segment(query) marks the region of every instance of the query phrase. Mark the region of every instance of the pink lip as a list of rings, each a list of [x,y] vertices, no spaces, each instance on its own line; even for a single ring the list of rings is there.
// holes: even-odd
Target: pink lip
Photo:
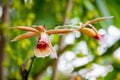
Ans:
[[[48,47],[48,43],[43,39],[40,39],[36,47],[40,49],[44,49]]]

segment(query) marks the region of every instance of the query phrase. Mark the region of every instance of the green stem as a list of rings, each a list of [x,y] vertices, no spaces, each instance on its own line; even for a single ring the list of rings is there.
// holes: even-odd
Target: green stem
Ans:
[[[34,59],[37,57],[33,56],[32,59],[29,69],[26,74],[26,76],[27,80],[28,80],[29,75],[34,61]]]

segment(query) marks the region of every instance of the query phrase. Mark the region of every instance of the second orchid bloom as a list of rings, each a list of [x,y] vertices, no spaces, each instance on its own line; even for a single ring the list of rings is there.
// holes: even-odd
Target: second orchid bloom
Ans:
[[[80,29],[80,33],[81,32],[86,35],[88,35],[88,36],[93,38],[99,41],[102,40],[102,35],[100,35],[95,27],[90,24],[86,25],[90,27],[89,28],[85,27],[81,27]]]

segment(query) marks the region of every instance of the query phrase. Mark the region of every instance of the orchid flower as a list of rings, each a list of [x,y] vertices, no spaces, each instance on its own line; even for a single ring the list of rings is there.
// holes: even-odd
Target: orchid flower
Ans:
[[[89,24],[87,24],[91,27],[90,28],[82,27],[80,30],[82,33],[87,35],[97,40],[102,47],[106,48],[107,46],[103,38],[104,38],[104,34],[100,35],[102,34],[99,34],[97,30],[93,25]]]
[[[92,20],[86,22],[85,24],[81,23],[80,24],[81,28],[78,30],[81,32],[84,34],[85,34],[99,41],[102,41],[102,39],[104,35],[100,35],[97,30],[92,24],[93,24],[102,20],[105,20],[109,18],[113,18],[113,16],[109,16],[111,17],[105,17],[99,18]],[[88,26],[89,26],[89,28],[85,27]]]
[[[57,54],[50,41],[48,34],[46,32],[45,28],[41,26],[36,26],[35,28],[23,26],[19,26],[15,28],[17,28],[17,29],[29,31],[30,32],[25,33],[14,38],[12,41],[15,41],[23,39],[28,38],[35,36],[40,35],[38,39],[38,43],[35,47],[34,49],[34,53],[36,57],[45,57],[51,54],[49,53],[52,53],[55,58],[57,58]]]
[[[88,21],[84,24],[80,22],[80,27],[79,31],[84,34],[89,36],[97,40],[98,40],[99,44],[103,47],[106,48],[104,47],[108,47],[107,46],[104,41],[103,39],[104,35],[100,35],[97,30],[92,24],[93,24],[100,21],[105,20],[109,18],[113,18],[113,16],[109,16],[111,17],[103,17],[95,19]],[[89,28],[87,27],[85,26],[89,26]]]
[[[17,27],[12,27],[20,30],[30,31],[29,32],[22,34],[16,37],[12,40],[11,39],[12,42],[17,41],[23,39],[30,38],[35,36],[39,36],[38,40],[38,44],[36,45],[34,49],[34,53],[36,57],[45,57],[50,55],[51,52],[52,54],[55,58],[57,58],[57,54],[51,43],[50,39],[48,35],[49,34],[65,34],[73,31],[73,29],[62,29],[48,30],[49,31],[45,30],[46,29],[42,26],[29,27],[25,26],[19,26]]]
[[[95,27],[90,24],[89,23],[90,28],[83,27],[79,30],[84,34],[87,35],[97,40],[101,40],[102,39],[102,35],[99,34]]]

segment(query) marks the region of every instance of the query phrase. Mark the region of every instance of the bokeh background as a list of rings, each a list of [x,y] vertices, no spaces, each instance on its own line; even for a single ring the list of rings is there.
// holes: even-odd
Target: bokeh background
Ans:
[[[31,80],[120,80],[120,0],[0,0],[0,80],[20,80],[22,79],[21,72],[21,67],[24,62],[30,57],[34,55],[34,47],[37,43],[37,38],[35,37],[28,39],[21,40],[16,42],[11,42],[12,39],[16,36],[21,34],[25,32],[25,31],[18,30],[14,29],[9,29],[12,27],[21,26],[19,25],[29,26],[31,27],[37,25],[45,25],[47,30],[52,29],[53,29],[57,26],[68,25],[75,25],[79,23],[79,22],[83,22],[83,23],[89,20],[101,17],[115,16],[113,17],[115,18],[111,19],[102,21],[95,24],[94,25],[98,30],[100,34],[104,34],[104,44],[99,45],[98,41],[95,40],[79,32],[71,33],[63,35],[50,35],[50,37],[51,41],[59,56],[58,59],[55,59],[50,56],[45,58],[35,58],[28,79]],[[29,69],[30,63],[29,61],[26,68]]]

